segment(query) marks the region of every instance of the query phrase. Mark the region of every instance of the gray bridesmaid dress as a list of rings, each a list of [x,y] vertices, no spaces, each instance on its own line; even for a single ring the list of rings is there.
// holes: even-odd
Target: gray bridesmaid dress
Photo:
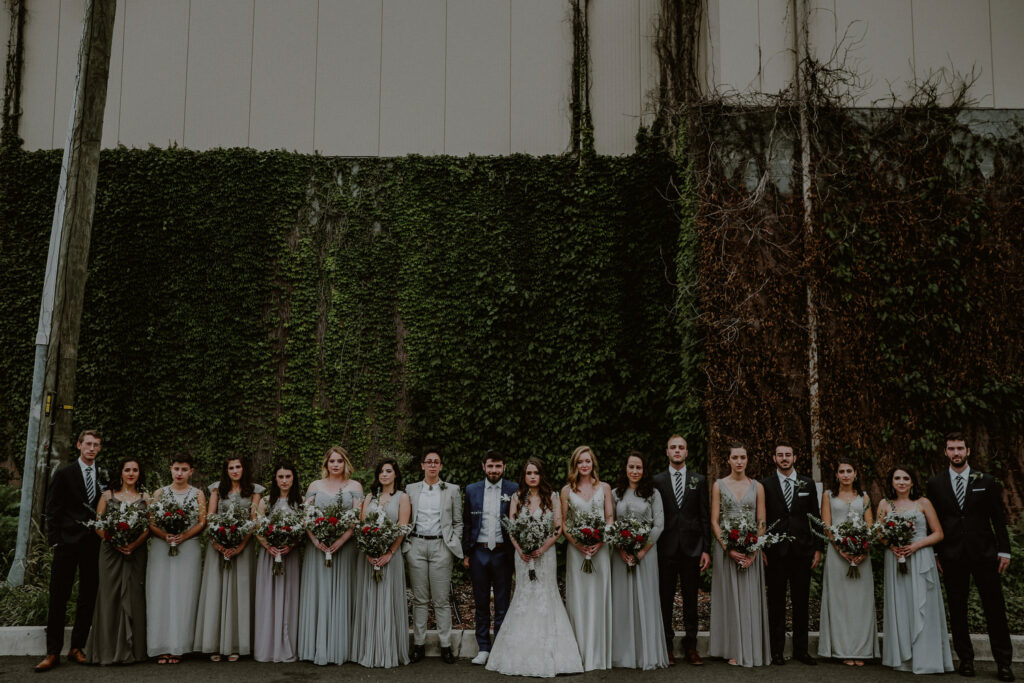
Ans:
[[[616,497],[615,514],[617,519],[629,514],[653,524],[648,540],[653,545],[634,571],[630,572],[616,549],[611,548],[612,582],[612,612],[614,616],[612,632],[612,666],[647,670],[669,666],[668,654],[664,636],[660,604],[658,560],[656,543],[664,528],[664,512],[660,493],[655,489],[649,498],[640,498],[632,489],[626,489],[621,500]]]
[[[167,543],[154,536],[147,566],[146,579],[146,612],[147,652],[151,657],[163,654],[179,656],[192,651],[193,647],[201,569],[201,558],[199,534],[178,545],[178,555],[169,556]],[[175,493],[169,486],[161,489],[160,498],[171,496],[180,504],[197,500],[199,489],[190,486],[187,492],[181,494]]]
[[[611,558],[607,543],[592,557],[593,573],[587,574],[582,571],[584,555],[571,544],[567,544],[566,567],[566,607],[579,649],[585,671],[612,668],[612,599]],[[604,486],[598,486],[589,502],[570,489],[568,515],[570,520],[574,509],[592,512],[604,516]]]
[[[99,555],[99,574],[102,578],[98,585],[95,611],[86,649],[88,663],[106,665],[138,662],[147,660],[146,615],[146,588],[147,548],[144,542],[131,555],[124,555],[108,542],[102,542]],[[147,506],[146,501],[140,498],[132,506],[138,506],[143,515]],[[115,494],[107,505],[120,505]]]
[[[256,582],[255,623],[253,655],[256,662],[294,662],[297,658],[297,642],[301,568],[300,563],[301,547],[295,547],[283,558],[284,576],[273,576],[274,558],[260,546],[257,562]],[[283,497],[276,501],[273,509],[285,509],[289,507],[287,499]]]
[[[324,554],[312,543],[306,544],[301,571],[298,626],[298,658],[319,665],[340,664],[353,659],[350,648],[352,628],[353,597],[357,553],[354,540],[349,540],[333,555],[331,568],[324,565]],[[334,502],[337,495],[318,490],[313,493],[313,503],[322,508]],[[339,491],[342,505],[347,508],[352,507],[363,498],[351,491]]]
[[[738,665],[746,667],[766,665],[770,663],[769,627],[766,598],[764,590],[764,567],[760,555],[747,569],[741,569],[723,550],[719,542],[715,540],[714,545],[709,656],[735,659]],[[723,498],[720,509],[724,511],[731,504],[753,519],[756,509],[756,482],[752,481],[740,500],[736,500],[722,478],[718,482],[719,495]],[[727,517],[723,512],[723,525]]]
[[[908,572],[904,574],[898,571],[897,559],[887,548],[885,554],[882,664],[886,666],[919,674],[951,672],[953,668],[949,638],[939,576],[933,548],[929,546],[917,551],[907,558]],[[914,522],[914,541],[928,536],[926,516],[916,506],[911,513],[906,513]]]
[[[352,659],[363,666],[389,668],[409,663],[409,623],[407,605],[404,561],[401,552],[396,552],[385,567],[383,579],[378,583],[373,576],[374,571],[364,555],[360,553],[357,560],[355,606],[352,631]],[[399,502],[402,494],[395,493],[383,507],[388,518],[396,522],[399,517]],[[377,500],[372,500],[368,508],[368,515],[378,511]]]
[[[870,555],[859,565],[860,573],[859,579],[846,576],[850,565],[839,553],[833,544],[829,543],[824,564],[820,618],[819,655],[838,659],[865,660],[879,656],[874,599],[872,565]],[[864,496],[859,496],[850,504],[828,493],[833,526],[852,516],[863,520],[865,509]]]
[[[250,538],[243,551],[231,559],[231,566],[224,570],[221,554],[215,550],[212,543],[207,544],[194,641],[194,650],[208,653],[250,655],[252,651],[253,623],[253,589],[255,581],[255,539]],[[240,507],[248,515],[251,511],[252,498],[233,493],[218,502],[218,512],[227,502]],[[262,495],[265,489],[259,485],[254,485],[254,494]],[[208,486],[211,494],[218,487],[219,482]]]

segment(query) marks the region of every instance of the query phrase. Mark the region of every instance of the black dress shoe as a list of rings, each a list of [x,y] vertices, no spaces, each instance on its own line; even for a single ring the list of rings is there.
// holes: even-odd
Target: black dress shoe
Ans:
[[[968,677],[975,677],[975,671],[973,661],[964,660],[959,663],[958,671],[961,676]]]
[[[1011,666],[1008,665],[1004,666],[999,666],[997,670],[997,679],[1000,681],[1010,682],[1015,681],[1015,677],[1013,672]]]
[[[413,645],[410,652],[410,663],[416,663],[424,659],[425,655],[425,647],[422,645]]]
[[[451,647],[441,647],[441,658],[444,663],[449,664],[454,664],[456,660]]]
[[[817,665],[817,661],[808,653],[805,652],[803,653],[793,655],[793,659],[802,663],[806,665],[810,665],[812,666]]]
[[[779,655],[773,655],[771,659],[771,664],[777,666],[781,666],[785,664],[785,660],[783,656]]]

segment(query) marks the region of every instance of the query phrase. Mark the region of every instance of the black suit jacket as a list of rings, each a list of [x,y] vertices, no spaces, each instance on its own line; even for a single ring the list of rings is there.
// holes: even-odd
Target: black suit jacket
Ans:
[[[99,540],[93,531],[81,523],[95,518],[95,509],[100,497],[97,494],[95,504],[89,506],[84,479],[77,457],[74,461],[56,471],[49,485],[45,507],[45,517],[48,542],[52,545],[77,543],[88,539]],[[100,479],[99,467],[94,466],[97,478],[97,491],[103,491],[104,487]]]
[[[677,506],[670,472],[666,470],[655,475],[654,484],[661,496],[665,515],[665,527],[657,543],[659,557],[675,557],[681,555],[698,558],[702,553],[710,551],[709,495],[706,478],[687,466],[685,490],[681,509]]]
[[[815,482],[811,477],[797,474],[798,488],[794,490],[791,508],[787,510],[781,483],[776,472],[772,471],[769,476],[761,480],[765,493],[766,523],[771,533],[787,534],[793,536],[793,540],[775,544],[766,550],[769,560],[769,567],[773,557],[780,558],[793,554],[809,557],[822,548],[822,542],[811,530],[811,516],[817,517],[820,513]]]
[[[945,538],[936,547],[941,561],[964,561],[970,559],[993,559],[999,553],[1011,553],[1001,486],[991,475],[972,470],[966,486],[964,510],[960,509],[953,489],[948,470],[944,470],[930,479],[927,485],[927,496],[934,506]]]

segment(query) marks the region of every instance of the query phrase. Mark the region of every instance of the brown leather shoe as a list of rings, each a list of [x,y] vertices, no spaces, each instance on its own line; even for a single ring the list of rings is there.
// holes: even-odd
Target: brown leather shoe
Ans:
[[[87,660],[85,653],[79,648],[71,648],[67,655],[67,659],[72,662],[79,664],[85,664]]]
[[[693,665],[702,665],[703,663],[702,659],[698,653],[695,649],[688,649],[685,656],[686,661]]]
[[[59,665],[59,655],[55,655],[51,654],[46,656],[40,663],[35,666],[34,671],[37,673],[47,672]]]

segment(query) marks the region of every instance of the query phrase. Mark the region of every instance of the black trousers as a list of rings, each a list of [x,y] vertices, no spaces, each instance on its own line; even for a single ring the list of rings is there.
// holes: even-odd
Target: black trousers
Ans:
[[[781,657],[784,653],[786,637],[786,597],[788,589],[791,598],[793,631],[793,655],[807,654],[808,649],[809,601],[811,570],[810,565],[814,556],[791,552],[781,557],[769,557],[766,569],[766,586],[770,639],[770,648],[772,657]]]
[[[973,661],[975,657],[968,626],[968,600],[972,575],[981,599],[994,660],[1001,666],[1010,666],[1012,658],[1012,646],[1006,616],[1006,611],[998,568],[998,559],[981,559],[977,561],[955,561],[944,558],[941,562],[944,583],[946,587],[953,643],[959,661]]]
[[[681,583],[683,602],[683,618],[685,634],[682,644],[682,650],[696,649],[698,628],[698,612],[697,605],[700,580],[700,558],[683,555],[666,557],[658,554],[659,590],[665,639],[670,645],[670,653],[674,635],[672,620],[674,599],[677,583]]]
[[[70,648],[84,648],[92,622],[97,591],[98,571],[99,539],[90,533],[91,538],[87,537],[77,543],[59,544],[55,547],[50,580],[50,596],[46,631],[47,653],[59,655],[63,649],[66,607],[72,591],[76,570],[79,578],[79,586],[75,618],[70,644]]]

